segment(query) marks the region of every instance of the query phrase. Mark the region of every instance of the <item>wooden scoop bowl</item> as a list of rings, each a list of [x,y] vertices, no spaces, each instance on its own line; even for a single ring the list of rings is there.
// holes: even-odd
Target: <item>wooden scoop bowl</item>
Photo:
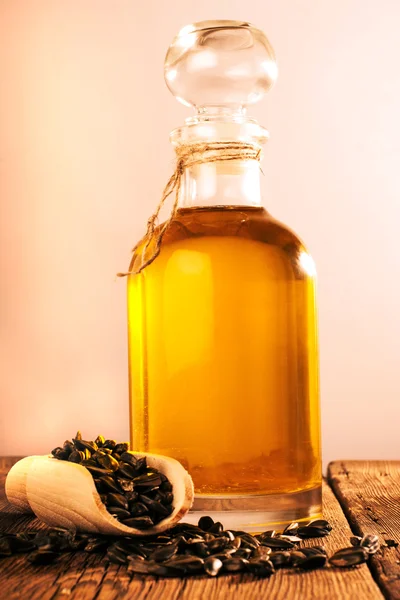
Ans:
[[[11,469],[6,480],[6,494],[9,502],[23,512],[32,512],[47,525],[61,527],[68,529],[109,535],[146,536],[157,534],[170,528],[184,517],[193,504],[194,492],[192,478],[177,460],[164,456],[149,453],[131,452],[136,457],[146,457],[148,466],[157,469],[166,476],[172,485],[174,512],[153,527],[141,530],[127,526],[117,520],[108,512],[97,491],[91,474],[85,467],[75,463],[56,459],[50,456],[29,456],[16,463]]]

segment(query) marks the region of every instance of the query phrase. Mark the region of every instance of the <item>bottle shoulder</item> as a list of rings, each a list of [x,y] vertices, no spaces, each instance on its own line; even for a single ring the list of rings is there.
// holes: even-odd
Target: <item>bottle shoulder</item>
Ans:
[[[299,256],[307,254],[305,246],[300,238],[285,224],[277,220],[263,207],[234,206],[230,207],[222,206],[185,208],[179,210],[167,228],[162,238],[161,251],[171,251],[176,247],[182,248],[186,244],[191,247],[195,244],[200,243],[201,238],[218,238],[221,249],[224,244],[224,238],[229,238],[229,243],[234,243],[235,238],[242,247],[246,244],[246,240],[266,245],[280,255],[283,262],[297,263]],[[151,243],[145,236],[136,248],[131,265],[135,263],[135,255],[140,254],[146,244]],[[154,231],[154,237],[157,237],[164,224]]]
[[[209,207],[189,209],[180,209],[164,236],[163,243],[168,244],[187,238],[211,236],[244,238],[279,247],[290,247],[306,250],[304,244],[297,234],[289,227],[276,219],[263,207],[224,207]]]

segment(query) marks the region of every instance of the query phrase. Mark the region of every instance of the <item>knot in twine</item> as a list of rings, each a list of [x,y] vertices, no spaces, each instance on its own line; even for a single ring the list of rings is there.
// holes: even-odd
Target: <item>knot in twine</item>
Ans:
[[[130,269],[127,273],[117,273],[119,277],[140,273],[144,268],[153,262],[160,252],[164,235],[176,215],[178,207],[182,178],[185,169],[201,164],[234,160],[261,160],[261,148],[252,144],[243,142],[215,142],[211,143],[200,143],[180,146],[176,148],[177,160],[175,170],[165,187],[160,201],[154,213],[148,220],[145,238],[132,249],[133,257]],[[175,191],[174,203],[170,215],[164,224],[160,226],[157,225],[159,214],[167,199]]]

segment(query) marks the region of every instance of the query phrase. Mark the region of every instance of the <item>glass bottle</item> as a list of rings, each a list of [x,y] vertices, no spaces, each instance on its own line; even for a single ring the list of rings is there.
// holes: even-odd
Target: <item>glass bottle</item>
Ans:
[[[321,515],[321,465],[318,366],[314,262],[301,241],[291,230],[273,218],[261,204],[259,161],[253,157],[239,156],[234,160],[203,161],[183,169],[177,209],[166,227],[158,255],[138,273],[136,267],[141,249],[150,241],[145,237],[134,252],[128,277],[128,303],[131,442],[134,449],[173,456],[192,473],[197,498],[190,516],[193,523],[203,514],[209,514],[229,528],[258,532],[270,526]],[[277,69],[273,51],[264,33],[247,23],[234,21],[207,21],[184,27],[170,45],[165,62],[165,82],[181,103],[195,107],[197,114],[170,135],[177,152],[192,145],[241,142],[259,150],[268,138],[267,131],[245,113],[247,106],[258,101],[276,81]]]

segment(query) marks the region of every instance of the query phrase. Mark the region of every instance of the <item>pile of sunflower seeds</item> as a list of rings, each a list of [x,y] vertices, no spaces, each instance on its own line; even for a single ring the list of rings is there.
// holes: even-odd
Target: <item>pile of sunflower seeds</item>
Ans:
[[[156,469],[147,466],[146,457],[136,457],[128,452],[129,446],[128,442],[118,443],[114,440],[106,440],[101,434],[93,441],[83,440],[79,430],[72,441],[67,440],[62,447],[58,447],[52,450],[51,454],[57,459],[77,463],[87,468],[93,477],[96,488],[109,513],[126,526],[143,530],[152,527],[170,515],[173,511],[173,499],[172,486],[167,477]]]
[[[303,539],[327,537],[332,529],[326,520],[317,520],[304,527],[292,522],[281,534],[271,530],[255,536],[243,531],[224,530],[222,524],[209,517],[202,517],[197,526],[180,522],[168,531],[155,536],[137,537],[95,536],[91,534],[77,533],[57,528],[38,532],[32,531],[11,535],[0,535],[0,558],[23,552],[28,553],[28,559],[33,565],[49,564],[58,558],[62,553],[83,551],[91,553],[102,553],[108,562],[124,566],[134,574],[168,577],[185,577],[204,574],[213,577],[223,573],[250,573],[263,578],[270,577],[277,569],[289,567],[310,570],[324,567],[328,562],[335,567],[354,567],[367,561],[368,557],[379,550],[378,536],[367,535],[362,538],[351,537],[351,547],[341,549],[328,559],[325,549],[321,546],[298,547]]]

